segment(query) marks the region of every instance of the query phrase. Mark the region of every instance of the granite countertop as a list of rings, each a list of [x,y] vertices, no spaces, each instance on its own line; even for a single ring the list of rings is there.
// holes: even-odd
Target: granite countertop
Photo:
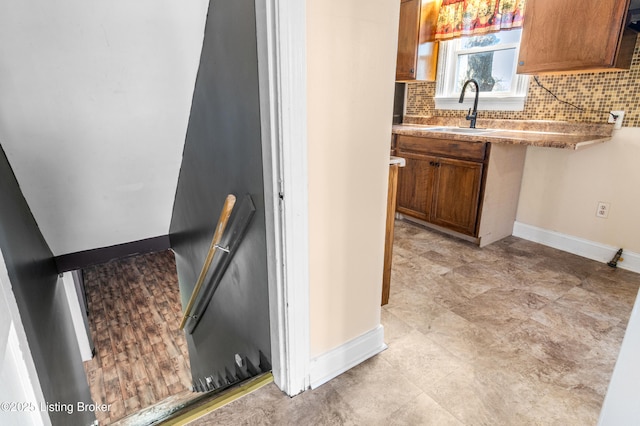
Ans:
[[[469,128],[469,121],[464,119],[441,117],[427,117],[405,116],[403,124],[393,125],[391,133],[410,136],[446,138],[452,140],[472,141],[547,147],[576,150],[583,147],[610,140],[612,136],[613,124],[601,124],[549,121],[527,120],[500,120],[478,119],[476,125],[477,129],[491,129],[490,133],[468,134],[432,131],[428,129],[435,127],[456,127]]]

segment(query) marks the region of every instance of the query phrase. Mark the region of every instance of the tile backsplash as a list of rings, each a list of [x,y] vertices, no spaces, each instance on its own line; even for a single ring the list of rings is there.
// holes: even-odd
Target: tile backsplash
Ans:
[[[480,111],[479,116],[483,118],[530,120],[548,120],[599,123],[606,123],[609,115],[607,111],[618,110],[625,111],[623,127],[640,127],[640,36],[635,48],[631,69],[624,71],[553,75],[543,75],[538,77],[541,83],[563,100],[582,107],[586,111],[581,111],[571,106],[561,103],[539,86],[531,76],[524,111]],[[464,117],[467,111],[436,110],[433,98],[435,94],[435,83],[430,82],[407,83],[406,115],[454,117]],[[482,100],[480,95],[480,109]]]

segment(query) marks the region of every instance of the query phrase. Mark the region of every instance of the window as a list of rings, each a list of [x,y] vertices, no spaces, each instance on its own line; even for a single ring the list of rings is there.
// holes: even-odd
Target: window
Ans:
[[[478,82],[480,89],[480,101],[478,105],[478,110],[493,110],[514,111],[523,110],[528,87],[528,76],[516,74],[516,64],[518,56],[521,29],[504,31],[476,36],[458,38],[440,43],[435,101],[437,109],[445,109],[462,110],[470,108],[467,99],[473,99],[469,92],[463,104],[458,103],[461,89],[465,81],[472,78]]]

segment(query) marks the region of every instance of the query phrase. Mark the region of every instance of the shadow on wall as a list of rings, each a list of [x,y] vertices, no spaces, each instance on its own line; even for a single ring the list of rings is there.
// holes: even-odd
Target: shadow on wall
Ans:
[[[4,152],[0,146],[0,242],[0,246],[38,376],[43,395],[47,403],[69,404],[74,410],[50,410],[49,415],[54,425],[87,425],[95,419],[93,412],[74,409],[79,402],[91,404],[91,398],[62,281],[58,276],[53,256],[32,215]]]

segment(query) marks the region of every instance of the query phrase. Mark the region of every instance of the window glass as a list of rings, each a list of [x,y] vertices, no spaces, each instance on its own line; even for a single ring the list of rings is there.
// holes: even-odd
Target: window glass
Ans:
[[[481,92],[511,92],[513,79],[515,72],[515,62],[516,48],[502,50],[464,54],[458,55],[457,66],[457,77],[454,89],[458,93],[466,80],[475,79],[478,83]]]
[[[458,98],[465,82],[470,79],[475,79],[480,87],[482,109],[513,110],[523,110],[528,86],[528,77],[516,74],[521,30],[515,29],[469,37],[463,37],[451,40],[440,42],[440,47],[435,100],[437,109],[463,109],[464,105],[459,105]]]
[[[501,43],[505,44],[520,43],[521,29],[515,29],[513,30],[506,30],[494,33],[484,35],[460,38],[463,49],[467,49],[482,46],[494,46]]]
[[[515,65],[517,58],[517,49],[520,38],[521,30],[512,30],[471,37],[466,37],[459,39],[456,49],[456,79],[452,87],[453,91],[459,91],[466,80],[474,79],[478,82],[481,92],[511,92],[513,88],[513,81],[516,69]]]

